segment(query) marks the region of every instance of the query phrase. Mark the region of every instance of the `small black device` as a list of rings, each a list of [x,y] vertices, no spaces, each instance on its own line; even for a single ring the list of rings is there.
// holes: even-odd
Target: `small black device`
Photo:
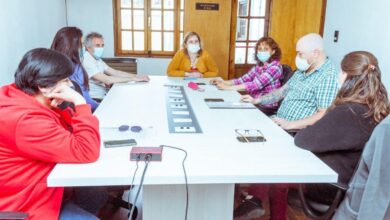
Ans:
[[[205,98],[204,101],[207,102],[224,102],[224,99],[218,98]]]
[[[121,140],[110,140],[104,141],[104,144],[105,148],[110,148],[119,147],[130,146],[137,145],[137,141],[136,143],[135,139],[125,139]]]
[[[195,84],[200,85],[206,85],[206,83],[202,82],[198,82]]]

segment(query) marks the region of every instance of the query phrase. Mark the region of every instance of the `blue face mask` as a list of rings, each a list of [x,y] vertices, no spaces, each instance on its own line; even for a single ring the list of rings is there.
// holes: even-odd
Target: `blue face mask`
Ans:
[[[95,47],[94,50],[93,56],[97,59],[101,59],[104,51],[104,47]]]
[[[268,61],[271,56],[270,52],[266,51],[260,51],[262,52],[257,52],[257,54],[256,54],[258,59],[262,62],[263,62],[263,63]]]

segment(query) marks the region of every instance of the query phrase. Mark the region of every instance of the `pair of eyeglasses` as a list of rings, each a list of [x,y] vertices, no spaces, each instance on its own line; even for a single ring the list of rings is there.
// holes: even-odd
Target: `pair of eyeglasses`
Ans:
[[[133,132],[138,133],[142,131],[142,127],[137,125],[133,126],[126,125],[122,125],[118,127],[118,130],[122,132],[128,131],[129,130]]]
[[[239,136],[237,136],[237,140],[241,142],[248,142],[246,143],[255,142],[265,142],[266,140],[262,132],[258,129],[235,129],[235,133]]]

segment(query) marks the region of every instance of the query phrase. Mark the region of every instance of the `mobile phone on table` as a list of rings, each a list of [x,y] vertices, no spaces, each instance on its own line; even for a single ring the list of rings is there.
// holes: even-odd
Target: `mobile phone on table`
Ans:
[[[195,84],[200,85],[206,85],[206,83],[202,82],[198,82]]]
[[[137,143],[135,139],[124,139],[122,140],[108,140],[104,141],[104,144],[105,148],[112,148],[117,147],[132,146],[137,144]]]
[[[224,102],[224,99],[218,98],[205,98],[204,101],[207,102]]]

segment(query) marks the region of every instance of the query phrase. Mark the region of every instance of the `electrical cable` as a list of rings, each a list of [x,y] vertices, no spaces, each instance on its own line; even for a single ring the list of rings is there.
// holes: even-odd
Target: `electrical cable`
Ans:
[[[135,197],[132,208],[130,212],[129,218],[131,218],[133,214],[135,207],[136,202],[137,202],[140,191],[143,185],[144,178],[150,161],[152,156],[153,155],[147,154],[145,157],[145,165],[141,179],[139,187],[137,191],[136,197]]]
[[[182,162],[182,166],[185,180],[186,192],[186,199],[185,214],[185,218],[183,219],[187,220],[188,212],[189,197],[188,182],[185,166],[185,161],[187,157],[187,152],[183,149],[176,147],[164,145],[159,146],[163,148],[165,148],[164,147],[178,150],[183,151],[185,155]]]
[[[132,209],[130,201],[131,192],[134,185],[134,181],[137,171],[139,167],[138,165],[140,158],[140,156],[138,156],[136,162],[136,168],[133,175],[130,188],[128,194],[128,198],[127,202],[128,200],[129,212],[129,219],[132,219],[132,215],[130,215],[130,210]],[[136,204],[133,204],[133,208],[135,205]]]

